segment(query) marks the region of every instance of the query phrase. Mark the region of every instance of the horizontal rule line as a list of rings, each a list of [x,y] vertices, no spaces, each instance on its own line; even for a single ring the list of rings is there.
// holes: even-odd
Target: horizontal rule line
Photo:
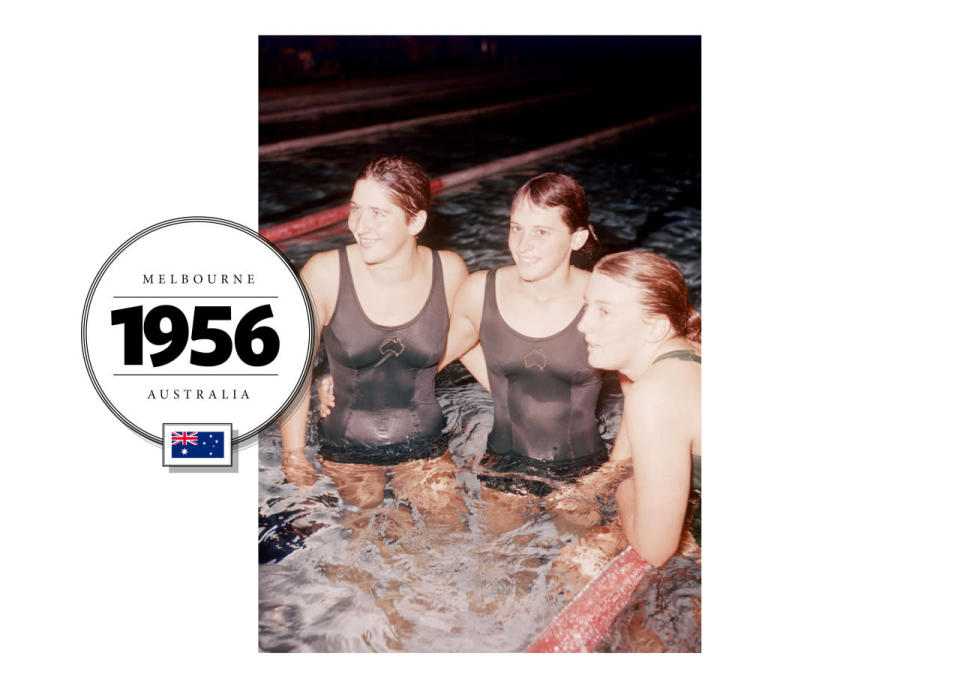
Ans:
[[[113,376],[183,376],[206,377],[244,376],[278,376],[278,373],[114,373]]]
[[[168,299],[191,298],[226,298],[231,299],[254,298],[261,298],[276,299],[280,296],[270,295],[134,295],[126,296],[116,295],[112,298],[123,299],[142,299],[157,298]]]

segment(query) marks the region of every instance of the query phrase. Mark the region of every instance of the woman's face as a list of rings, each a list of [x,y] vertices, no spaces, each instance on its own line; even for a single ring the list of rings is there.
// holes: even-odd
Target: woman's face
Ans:
[[[570,255],[573,250],[583,245],[585,230],[572,233],[562,219],[562,207],[540,207],[524,199],[511,213],[510,229],[508,245],[522,281],[537,281],[553,273],[559,268],[569,266]]]
[[[650,321],[645,317],[643,308],[639,301],[639,293],[637,288],[621,283],[606,275],[594,272],[590,277],[585,293],[585,310],[577,327],[585,336],[588,352],[588,361],[591,366],[602,369],[621,370],[628,366],[639,345],[650,337],[652,329]]]
[[[368,264],[380,263],[387,260],[395,254],[403,244],[422,229],[422,221],[417,218],[408,221],[409,216],[393,201],[390,191],[379,182],[369,179],[361,179],[356,182],[350,204],[348,226],[358,243],[363,261]]]

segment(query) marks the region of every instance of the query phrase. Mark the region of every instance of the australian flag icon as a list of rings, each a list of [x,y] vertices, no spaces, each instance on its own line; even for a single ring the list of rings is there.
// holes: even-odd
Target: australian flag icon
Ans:
[[[213,458],[222,459],[224,455],[225,436],[223,431],[173,431],[171,439],[171,457],[175,459],[180,458]]]
[[[175,424],[165,423],[163,436],[164,466],[194,466],[198,465],[215,466],[232,466],[232,424]]]

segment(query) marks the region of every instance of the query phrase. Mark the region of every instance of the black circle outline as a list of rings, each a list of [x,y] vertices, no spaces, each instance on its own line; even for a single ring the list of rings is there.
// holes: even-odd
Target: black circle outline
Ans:
[[[113,261],[129,246],[151,232],[176,224],[195,222],[213,223],[236,229],[258,240],[272,251],[290,272],[301,291],[307,312],[309,327],[309,338],[308,351],[300,377],[289,396],[272,416],[256,428],[237,437],[234,442],[238,445],[261,432],[283,412],[298,395],[307,375],[314,350],[315,338],[315,324],[312,302],[302,281],[284,255],[270,242],[254,231],[238,223],[224,219],[206,216],[191,216],[171,219],[152,225],[129,238],[113,252],[100,269],[91,285],[84,305],[81,329],[81,345],[87,372],[100,398],[116,417],[133,431],[157,444],[162,444],[162,436],[155,436],[139,427],[117,409],[105,394],[97,379],[89,357],[87,338],[87,330],[89,313],[93,297],[100,281]]]

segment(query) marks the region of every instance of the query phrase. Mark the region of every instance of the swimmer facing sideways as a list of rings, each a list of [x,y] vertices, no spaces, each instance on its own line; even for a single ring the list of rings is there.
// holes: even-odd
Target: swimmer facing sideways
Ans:
[[[388,466],[392,467],[392,485],[408,494],[423,485],[422,467],[401,465],[438,453],[436,442],[443,430],[443,418],[434,390],[434,379],[446,346],[449,312],[455,293],[468,274],[463,260],[451,251],[434,251],[417,243],[417,236],[424,228],[431,196],[429,180],[421,168],[409,158],[387,154],[369,161],[358,174],[351,199],[348,226],[357,243],[311,256],[300,273],[311,297],[341,401],[320,424],[322,439],[318,454],[345,502],[367,509],[382,502]],[[280,420],[284,465],[287,478],[303,486],[312,486],[316,476],[304,453],[309,394]],[[442,476],[431,478],[430,504],[463,507],[454,485],[452,462]]]
[[[698,490],[701,451],[700,414],[701,360],[700,355],[700,315],[689,302],[687,286],[679,269],[667,259],[649,252],[629,252],[607,255],[596,264],[585,292],[586,310],[577,328],[585,334],[589,362],[593,367],[618,371],[623,378],[625,402],[617,440],[624,448],[612,458],[629,457],[633,465],[633,475],[621,483],[616,494],[621,527],[630,545],[650,564],[660,566],[679,550],[692,485]]]

